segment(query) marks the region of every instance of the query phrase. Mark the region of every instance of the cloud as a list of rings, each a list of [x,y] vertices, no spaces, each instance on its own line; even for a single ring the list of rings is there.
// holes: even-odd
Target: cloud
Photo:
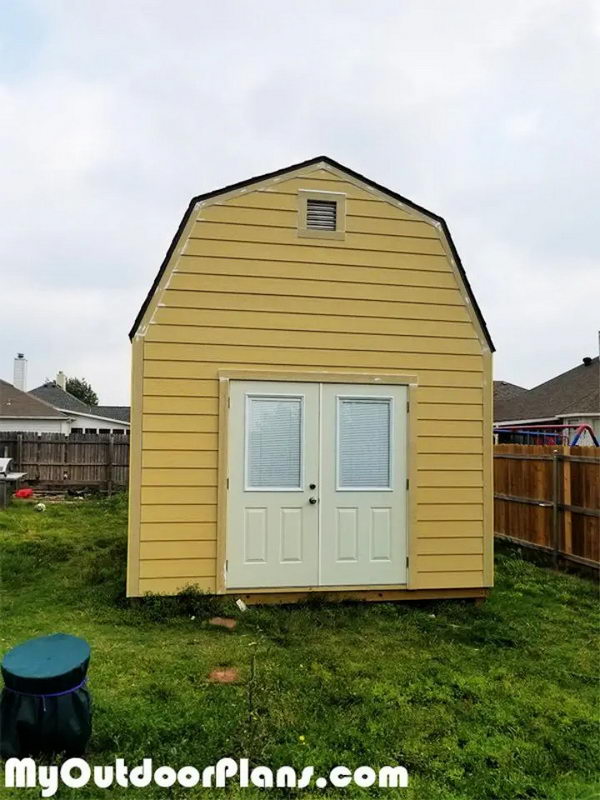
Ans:
[[[3,274],[2,314],[12,333],[0,343],[0,375],[10,376],[13,352],[26,350],[35,375],[76,369],[96,386],[104,403],[128,400],[128,330],[191,195],[324,152],[447,217],[498,348],[497,377],[529,385],[570,366],[595,345],[598,319],[589,298],[600,294],[595,220],[600,206],[597,143],[600,138],[598,99],[600,95],[599,16],[594,2],[574,5],[566,0],[514,0],[496,6],[467,0],[403,3],[381,0],[375,6],[354,0],[342,3],[223,0],[218,4],[148,0],[82,2],[29,0],[13,7],[0,34],[0,185],[0,268]]]

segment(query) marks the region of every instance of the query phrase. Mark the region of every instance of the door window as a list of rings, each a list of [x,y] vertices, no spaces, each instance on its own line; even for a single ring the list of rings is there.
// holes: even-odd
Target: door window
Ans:
[[[381,398],[339,397],[338,402],[337,472],[338,490],[356,490],[391,489],[391,398]]]
[[[245,456],[246,474],[246,490],[281,491],[302,490],[302,453],[303,401],[302,397],[248,396],[246,408],[246,452]]]

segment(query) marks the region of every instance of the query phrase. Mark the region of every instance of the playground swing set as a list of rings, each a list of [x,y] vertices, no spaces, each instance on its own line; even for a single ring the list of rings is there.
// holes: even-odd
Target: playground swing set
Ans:
[[[566,444],[573,446],[577,446],[583,434],[588,432],[594,446],[600,446],[597,437],[589,424],[555,424],[537,425],[533,424],[517,425],[504,425],[494,428],[494,434],[501,434],[501,433],[522,435],[528,437],[533,437],[526,443],[531,444],[561,445]],[[570,430],[575,430],[570,441],[569,442]]]

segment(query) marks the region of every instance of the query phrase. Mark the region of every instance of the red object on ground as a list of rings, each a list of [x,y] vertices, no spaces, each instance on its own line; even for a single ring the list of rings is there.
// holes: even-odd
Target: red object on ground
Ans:
[[[14,492],[14,497],[22,499],[31,498],[33,495],[33,490],[30,488],[21,488]]]

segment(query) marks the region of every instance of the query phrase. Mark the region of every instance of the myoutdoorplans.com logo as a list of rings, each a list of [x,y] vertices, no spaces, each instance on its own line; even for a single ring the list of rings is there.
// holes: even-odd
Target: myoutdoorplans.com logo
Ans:
[[[200,770],[193,766],[184,766],[178,769],[168,766],[154,766],[151,758],[144,758],[142,763],[131,768],[120,757],[111,765],[92,766],[83,758],[70,758],[59,765],[39,765],[31,758],[9,758],[5,765],[5,788],[40,788],[42,797],[53,797],[61,785],[75,789],[93,785],[100,789],[108,789],[114,786],[126,788],[143,788],[153,785],[163,788],[169,788],[177,784],[184,788],[224,788],[231,783],[236,783],[242,788],[254,787],[262,789],[285,788],[305,789],[311,787],[323,789],[329,786],[342,789],[353,784],[363,788],[374,786],[385,788],[406,788],[408,784],[408,771],[402,766],[385,766],[376,770],[368,766],[361,766],[352,770],[344,766],[337,766],[330,770],[327,776],[315,777],[315,767],[306,766],[299,770],[286,765],[274,770],[265,766],[250,767],[248,759],[223,758],[216,763]]]

